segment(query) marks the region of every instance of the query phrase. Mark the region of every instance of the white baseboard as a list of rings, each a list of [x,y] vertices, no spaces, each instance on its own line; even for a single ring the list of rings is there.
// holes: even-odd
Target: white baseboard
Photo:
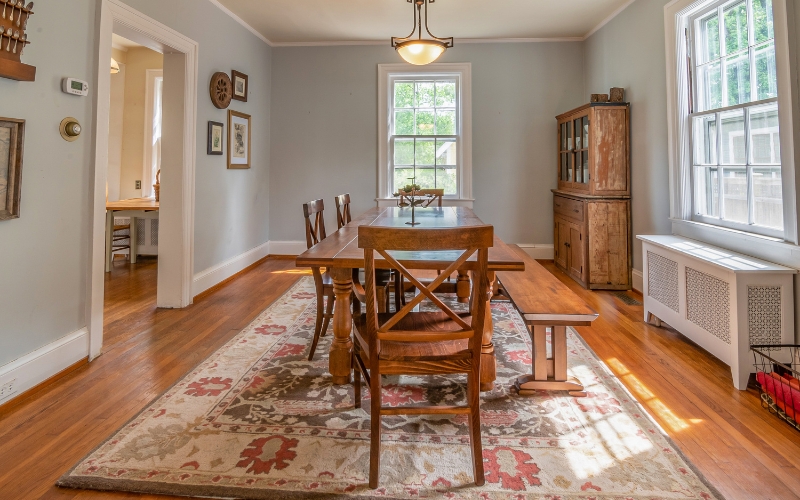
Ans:
[[[632,288],[638,292],[643,293],[643,272],[638,270],[634,269],[632,271]]]
[[[230,277],[249,266],[270,254],[270,242],[267,242],[222,263],[195,274],[193,279],[192,296],[195,296]]]
[[[305,241],[270,241],[269,255],[289,255],[296,256],[301,254],[307,250],[307,245]]]
[[[517,244],[521,248],[534,259],[545,260],[554,260],[554,244]]]
[[[7,364],[0,367],[0,405],[6,403],[78,362],[88,357],[88,328],[82,328]]]

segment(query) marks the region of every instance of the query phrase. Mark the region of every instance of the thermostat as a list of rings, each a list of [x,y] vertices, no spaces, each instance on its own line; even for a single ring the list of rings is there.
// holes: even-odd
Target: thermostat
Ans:
[[[62,90],[64,93],[81,96],[87,96],[89,89],[88,83],[84,81],[72,78],[64,78],[62,81]]]

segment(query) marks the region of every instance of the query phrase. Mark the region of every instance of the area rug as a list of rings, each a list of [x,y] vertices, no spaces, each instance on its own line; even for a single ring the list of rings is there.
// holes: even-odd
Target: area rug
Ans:
[[[482,428],[486,485],[474,487],[465,416],[384,416],[380,488],[368,489],[369,416],[365,409],[354,409],[352,386],[333,386],[327,370],[330,333],[324,337],[313,362],[306,361],[315,320],[315,296],[312,278],[305,277],[266,310],[256,320],[123,427],[58,481],[60,487],[243,499],[362,498],[436,498],[481,500],[542,498],[555,499],[704,499],[721,497],[686,460],[654,422],[572,329],[569,333],[569,371],[587,386],[588,397],[574,398],[564,394],[543,392],[531,397],[520,397],[512,386],[516,377],[530,370],[531,343],[522,320],[509,303],[495,303],[492,307],[498,365],[496,389],[482,395]],[[385,380],[384,404],[399,405],[431,400],[445,405],[464,401],[464,386],[441,376]]]

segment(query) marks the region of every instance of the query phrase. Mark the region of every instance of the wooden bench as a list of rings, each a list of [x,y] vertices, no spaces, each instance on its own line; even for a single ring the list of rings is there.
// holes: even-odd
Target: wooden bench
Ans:
[[[584,388],[578,380],[567,376],[567,355],[566,326],[589,326],[599,315],[558,279],[516,245],[509,245],[525,262],[525,272],[496,272],[501,285],[499,293],[509,299],[521,315],[529,329],[533,341],[532,374],[518,378],[515,385],[521,395],[532,395],[537,390],[567,390],[572,396],[584,396]],[[547,328],[551,330],[552,357],[547,357]]]

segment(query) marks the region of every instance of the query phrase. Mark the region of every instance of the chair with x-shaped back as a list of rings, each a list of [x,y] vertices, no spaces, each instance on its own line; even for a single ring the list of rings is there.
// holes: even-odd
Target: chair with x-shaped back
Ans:
[[[312,272],[315,284],[317,300],[317,309],[314,336],[310,350],[308,360],[312,360],[320,337],[324,335],[327,330],[328,325],[333,315],[334,297],[333,282],[327,269],[323,274],[320,267],[312,267]],[[309,249],[326,238],[326,233],[324,221],[324,204],[322,198],[303,204],[307,245]],[[325,301],[327,297],[327,308],[325,308]]]
[[[484,484],[480,423],[480,368],[481,346],[488,300],[473,300],[472,311],[465,313],[456,313],[433,292],[449,275],[459,269],[469,269],[472,273],[473,297],[487,297],[488,289],[487,264],[489,247],[493,246],[493,227],[486,226],[440,229],[398,228],[359,226],[358,245],[365,251],[366,313],[355,318],[354,342],[355,394],[356,407],[361,405],[361,376],[366,379],[371,394],[371,438],[369,486],[377,489],[380,466],[381,415],[467,414],[475,484]],[[466,406],[382,406],[381,375],[436,375],[441,374],[467,374]],[[378,314],[376,302],[376,258],[380,259],[414,285],[421,292],[394,315]],[[426,287],[408,269],[429,268],[434,264],[444,271]],[[439,309],[435,312],[413,312],[425,297]],[[424,261],[415,261],[412,252],[426,252]],[[395,260],[401,254],[412,260]],[[476,253],[478,258],[469,260]]]

